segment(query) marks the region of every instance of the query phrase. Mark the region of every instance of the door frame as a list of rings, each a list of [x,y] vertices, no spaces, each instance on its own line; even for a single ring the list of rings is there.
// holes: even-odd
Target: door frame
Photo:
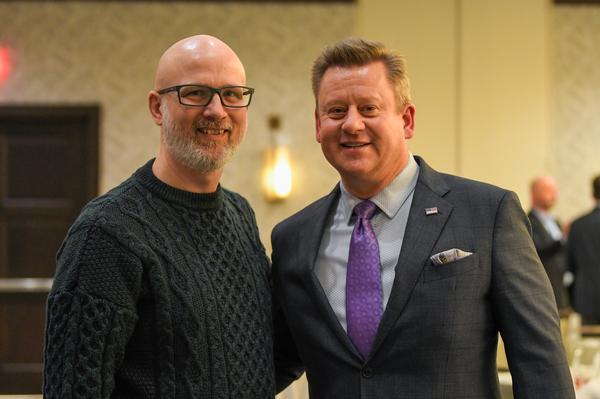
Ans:
[[[76,123],[80,128],[82,139],[76,150],[81,152],[81,158],[85,161],[86,167],[85,173],[81,176],[81,195],[83,195],[81,206],[98,195],[99,169],[98,161],[99,157],[99,127],[100,105],[72,105],[26,104],[10,105],[0,103],[0,133],[5,129],[10,130],[9,125],[17,124],[21,121],[33,120],[41,126],[55,122]],[[0,273],[0,299],[3,304],[18,303],[44,303],[52,284],[52,278],[3,278]],[[41,392],[41,382],[42,369],[43,353],[39,353],[39,363],[28,363],[16,364],[15,373],[21,373],[15,383],[15,388],[18,392],[5,392],[0,386],[0,397],[2,393],[17,394],[36,394]],[[0,184],[6,185],[7,173],[0,173]],[[44,333],[43,326],[41,331],[33,332],[43,338]],[[33,388],[27,389],[22,389],[26,386]],[[8,265],[1,265],[2,269]],[[33,339],[37,342],[37,336]],[[4,311],[4,307],[0,311]]]
[[[49,120],[61,118],[80,118],[84,120],[86,128],[85,140],[82,149],[85,159],[88,159],[90,167],[86,176],[84,184],[86,191],[86,196],[90,199],[98,195],[99,171],[98,163],[99,155],[99,129],[100,105],[60,105],[26,104],[12,105],[0,103],[0,121],[6,121],[12,119],[19,120],[27,117],[46,118]],[[2,129],[2,125],[0,122],[0,129]],[[0,179],[4,178],[0,174]]]

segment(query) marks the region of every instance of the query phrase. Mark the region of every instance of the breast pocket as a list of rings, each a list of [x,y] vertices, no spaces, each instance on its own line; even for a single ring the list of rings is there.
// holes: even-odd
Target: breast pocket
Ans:
[[[429,260],[429,262],[425,267],[423,274],[423,281],[427,282],[450,278],[459,275],[472,271],[478,267],[478,253],[474,253],[471,255],[449,263],[438,265]]]

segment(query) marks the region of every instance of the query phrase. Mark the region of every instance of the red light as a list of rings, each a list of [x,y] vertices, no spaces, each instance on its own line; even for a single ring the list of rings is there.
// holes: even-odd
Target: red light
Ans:
[[[11,55],[8,48],[4,46],[0,46],[0,84],[7,80],[10,73],[12,65],[11,60]]]

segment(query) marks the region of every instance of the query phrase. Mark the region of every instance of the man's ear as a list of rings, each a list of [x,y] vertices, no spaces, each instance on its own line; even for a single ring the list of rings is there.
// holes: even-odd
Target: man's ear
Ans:
[[[160,95],[155,91],[153,90],[148,93],[148,104],[150,113],[152,118],[157,125],[161,126],[163,117],[160,105],[161,105],[160,99]]]
[[[404,138],[408,139],[413,138],[415,129],[415,112],[416,110],[414,105],[409,103],[405,107],[402,116],[404,123]]]
[[[319,144],[321,142],[321,138],[320,133],[321,125],[320,120],[318,115],[318,111],[316,108],[314,112],[315,123],[316,135],[315,133],[316,139],[316,140]]]

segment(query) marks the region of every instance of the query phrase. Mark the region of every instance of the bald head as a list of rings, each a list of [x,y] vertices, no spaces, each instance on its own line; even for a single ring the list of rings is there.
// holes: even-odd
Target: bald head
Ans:
[[[230,104],[236,92],[232,90],[226,90],[226,105],[222,96],[222,90],[227,87],[246,85],[245,70],[239,58],[229,46],[217,38],[206,35],[197,35],[180,40],[168,48],[160,58],[155,75],[155,88],[148,93],[148,104],[150,113],[156,124],[160,126],[161,134],[160,147],[152,170],[158,178],[170,185],[193,192],[211,192],[216,189],[224,166],[243,140],[247,129],[247,106],[234,106]],[[187,87],[182,104],[181,95],[181,85],[203,86],[213,88],[207,103],[197,104],[199,99],[205,100],[206,90]],[[253,88],[243,93],[244,99],[250,101]]]
[[[215,87],[226,85],[245,85],[245,70],[240,60],[233,50],[225,43],[217,38],[207,35],[197,35],[180,40],[167,49],[160,58],[155,77],[155,90],[180,84],[193,83],[200,83],[194,80],[199,72],[203,72],[203,77],[209,74],[217,81],[221,76],[228,80],[226,84],[205,82],[201,83]]]
[[[553,177],[549,176],[541,176],[534,179],[531,184],[531,199],[533,207],[546,211],[550,210],[556,201],[557,193],[557,186]]]

